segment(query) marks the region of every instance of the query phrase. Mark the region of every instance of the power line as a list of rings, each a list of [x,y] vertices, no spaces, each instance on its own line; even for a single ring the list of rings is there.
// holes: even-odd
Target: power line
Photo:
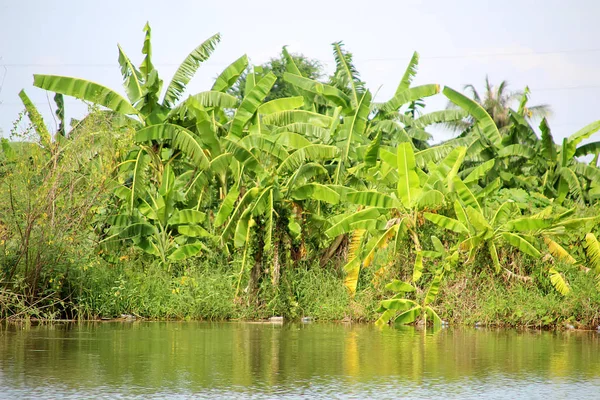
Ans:
[[[585,53],[600,52],[600,48],[593,48],[589,49],[577,49],[550,51],[516,52],[490,53],[480,53],[456,55],[444,55],[422,56],[419,59],[463,59],[485,57],[525,56],[551,55],[562,54]],[[5,67],[18,68],[47,67],[69,67],[102,68],[112,68],[119,65],[115,63],[24,63],[5,63],[0,65]],[[361,62],[386,61],[403,61],[411,58],[410,57],[380,58],[368,58],[362,59],[359,57],[354,60]],[[155,66],[162,67],[178,67],[180,63],[159,63]],[[226,66],[230,63],[209,63],[208,66]]]
[[[591,89],[593,89],[600,88],[600,85],[585,85],[581,86],[561,87],[539,88],[530,88],[531,92],[548,91],[553,91],[570,90]]]
[[[555,51],[521,52],[488,53],[478,53],[463,55],[444,55],[424,56],[420,56],[420,59],[456,59],[484,57],[520,56],[552,55],[559,54],[600,52],[600,48],[594,48],[592,49],[581,49],[563,50]],[[364,59],[361,61],[386,61],[405,60],[409,57],[404,57],[402,58],[376,58]]]

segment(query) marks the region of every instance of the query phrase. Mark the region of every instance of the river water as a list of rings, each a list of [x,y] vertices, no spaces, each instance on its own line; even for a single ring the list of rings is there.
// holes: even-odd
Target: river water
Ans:
[[[289,324],[170,322],[112,322],[107,323],[59,324],[28,327],[16,324],[0,325],[0,398],[329,398],[479,398],[600,399],[600,334],[593,332],[551,332],[478,329],[443,329],[435,332],[415,329],[379,329],[373,325],[343,324]]]

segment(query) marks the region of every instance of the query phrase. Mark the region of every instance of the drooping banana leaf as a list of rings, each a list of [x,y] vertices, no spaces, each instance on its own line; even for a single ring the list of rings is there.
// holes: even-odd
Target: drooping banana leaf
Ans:
[[[299,186],[294,189],[292,193],[292,198],[299,200],[316,200],[321,201],[332,204],[338,204],[341,196],[334,190],[325,185],[317,183],[307,183],[307,184]]]
[[[338,148],[334,146],[323,145],[319,144],[311,144],[295,151],[279,165],[277,172],[280,173],[297,169],[303,164],[308,161],[323,160],[333,159],[339,152]]]
[[[463,181],[466,184],[476,182],[487,174],[493,167],[495,163],[495,159],[491,159],[473,169],[467,176]]]
[[[352,224],[359,221],[369,220],[376,219],[382,212],[382,210],[377,208],[368,208],[363,210],[352,213],[348,215],[344,215],[342,219],[336,222],[326,231],[326,235],[331,238],[334,238],[342,234],[352,231]]]
[[[540,124],[541,137],[542,149],[542,155],[548,160],[552,162],[556,160],[557,153],[556,152],[556,148],[552,134],[548,124],[546,118],[543,118]]]
[[[454,179],[454,188],[458,196],[464,204],[466,206],[470,206],[474,208],[481,214],[482,210],[480,205],[476,198],[471,191],[460,178],[456,177]]]
[[[515,157],[531,158],[535,155],[535,151],[533,148],[520,144],[512,144],[501,148],[498,152],[498,157],[502,158],[503,157],[508,157],[512,156]]]
[[[246,55],[243,55],[232,63],[226,68],[221,73],[216,79],[211,89],[211,90],[216,91],[224,92],[233,86],[240,76],[246,69],[248,64],[248,60]]]
[[[221,139],[225,144],[228,152],[230,152],[236,160],[237,160],[248,169],[259,172],[265,170],[255,155],[239,143],[239,139],[235,137],[226,137]]]
[[[575,264],[576,262],[575,258],[563,247],[558,243],[552,239],[548,237],[544,237],[544,241],[548,247],[548,250],[552,256],[559,260],[569,264]]]
[[[238,100],[233,96],[223,92],[211,90],[212,91],[201,92],[191,96],[186,102],[189,102],[191,98],[196,101],[203,107],[207,108],[212,107],[227,108],[234,109],[238,104]]]
[[[249,134],[244,137],[240,140],[237,143],[249,150],[257,149],[265,153],[282,161],[288,158],[289,154],[281,144],[273,140],[267,136],[259,134]]]
[[[294,96],[296,97],[291,97],[275,99],[260,105],[258,109],[258,113],[264,115],[271,114],[284,111],[293,110],[302,107],[304,103],[304,98],[300,96]]]
[[[428,319],[432,320],[433,325],[436,329],[442,326],[442,321],[438,314],[429,306],[424,307],[424,308]]]
[[[553,224],[552,220],[545,219],[524,217],[525,218],[521,218],[509,221],[505,225],[507,229],[512,231],[523,232],[535,231],[543,229],[548,228]]]
[[[600,275],[600,244],[596,237],[593,233],[588,233],[585,238],[585,243],[584,245],[589,262],[590,268],[593,269],[596,275]]]
[[[204,248],[203,244],[199,242],[194,243],[186,244],[174,250],[168,257],[169,260],[174,261],[179,261],[190,257],[195,256]]]
[[[58,119],[59,126],[58,124],[57,134],[65,138],[67,134],[66,131],[65,117],[64,96],[59,93],[55,93],[54,99],[56,106],[55,114]]]
[[[210,162],[204,151],[197,136],[192,132],[178,125],[163,123],[165,124],[152,125],[136,132],[135,138],[137,142],[148,142],[154,140],[170,140],[173,147],[178,149],[188,156],[195,166],[203,170],[209,167]]]
[[[381,110],[387,112],[392,112],[396,111],[404,105],[422,98],[431,96],[436,94],[440,92],[440,86],[437,84],[430,84],[428,85],[416,86],[416,87],[405,90],[396,95],[391,99],[385,103],[381,106]]]
[[[351,203],[366,206],[384,208],[397,208],[401,206],[396,199],[386,194],[377,192],[372,190],[370,191],[358,191],[351,193],[347,194],[346,200]]]
[[[465,110],[477,120],[483,135],[495,146],[499,147],[502,140],[501,136],[495,123],[488,113],[479,104],[460,93],[448,87],[444,87],[443,92],[446,97],[453,103]]]
[[[372,166],[376,165],[378,158],[382,135],[382,131],[380,129],[377,133],[375,138],[371,142],[368,147],[364,157],[364,162],[366,166]]]
[[[552,284],[559,293],[565,296],[570,292],[570,287],[566,281],[561,273],[554,268],[550,268],[549,271],[550,280]]]
[[[421,314],[422,310],[421,306],[418,305],[413,308],[407,311],[401,313],[395,318],[394,323],[395,326],[410,324],[414,322],[418,319]]]
[[[221,234],[221,241],[224,242],[234,233],[234,223],[237,224],[237,221],[246,210],[249,209],[250,204],[259,196],[260,190],[258,187],[254,187],[246,192],[242,198],[238,203],[232,215],[227,224],[223,230]]]
[[[495,245],[492,241],[489,241],[487,246],[489,251],[490,256],[494,265],[496,273],[500,273],[502,269],[502,265],[500,263],[498,255],[496,246]]]
[[[240,192],[238,186],[233,186],[235,187],[231,188],[223,200],[214,221],[214,225],[217,227],[221,226],[227,219],[231,214],[233,207],[239,196]]]
[[[294,73],[285,72],[283,77],[285,81],[295,86],[300,89],[307,91],[314,94],[323,96],[326,99],[330,101],[336,106],[340,106],[344,109],[349,109],[350,99],[346,94],[337,88],[311,79],[302,77]]]
[[[50,91],[63,94],[94,103],[105,107],[118,113],[128,115],[139,113],[127,100],[117,93],[108,88],[93,82],[81,79],[61,76],[34,74],[34,86]]]
[[[565,153],[566,159],[571,160],[576,153],[577,149],[576,148],[579,143],[583,140],[589,138],[593,134],[600,130],[600,120],[594,122],[587,125],[567,138],[567,146],[563,146],[562,152]]]
[[[424,301],[424,305],[428,305],[434,302],[436,298],[439,291],[439,289],[443,276],[443,274],[437,274],[432,281],[428,290]]]
[[[171,225],[182,225],[197,224],[201,224],[206,218],[206,214],[202,212],[196,210],[190,209],[184,209],[182,210],[176,210],[169,220],[168,223]]]
[[[521,251],[535,258],[540,258],[540,252],[528,241],[521,236],[513,233],[507,232],[502,232],[501,235],[509,244],[515,247]]]
[[[145,173],[147,167],[149,163],[149,158],[147,154],[144,150],[140,149],[135,159],[134,164],[132,182],[129,194],[128,205],[129,203],[130,211],[133,213],[135,201],[138,197],[140,197],[145,190],[147,185]]]
[[[387,284],[386,283],[385,289],[393,291],[397,293],[406,292],[414,292],[416,291],[415,287],[408,283],[403,281],[397,280],[396,279],[391,282]]]
[[[600,151],[600,141],[596,141],[596,142],[587,143],[587,144],[581,146],[576,149],[575,156],[578,157],[592,154],[595,155],[599,153]]]
[[[287,111],[274,112],[263,117],[262,122],[269,125],[284,126],[288,129],[288,126],[296,123],[313,124],[318,127],[323,128],[329,127],[332,121],[331,117],[313,112],[301,110],[285,110]]]
[[[447,217],[440,214],[434,214],[426,212],[423,215],[425,219],[426,219],[445,229],[458,233],[468,233],[469,231],[467,227],[462,223],[458,220]]]
[[[450,109],[448,110],[444,110],[436,111],[423,115],[416,119],[415,119],[413,123],[415,127],[422,128],[433,124],[450,122],[464,119],[468,116],[467,112],[461,109]]]

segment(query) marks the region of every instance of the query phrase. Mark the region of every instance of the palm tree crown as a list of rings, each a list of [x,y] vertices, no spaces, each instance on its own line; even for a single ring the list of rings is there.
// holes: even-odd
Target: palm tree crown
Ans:
[[[495,86],[490,83],[489,77],[485,76],[485,92],[481,95],[473,84],[468,84],[464,86],[464,90],[470,93],[473,100],[483,107],[492,118],[501,133],[511,124],[510,117],[511,106],[518,101],[519,105],[518,112],[527,119],[541,118],[550,116],[552,111],[549,105],[543,104],[530,107],[526,104],[528,100],[530,92],[528,86],[522,91],[512,91],[508,90],[508,81],[502,80],[499,85]],[[471,116],[468,119],[447,124],[450,129],[457,131],[463,131],[471,126],[474,121]],[[447,108],[456,108],[457,106],[450,102]]]

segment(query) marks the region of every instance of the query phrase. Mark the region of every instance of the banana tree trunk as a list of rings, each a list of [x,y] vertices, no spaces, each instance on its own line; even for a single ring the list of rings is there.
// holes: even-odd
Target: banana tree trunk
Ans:
[[[280,271],[279,248],[279,241],[277,238],[274,240],[273,247],[273,261],[271,273],[271,277],[273,286],[276,287],[278,286],[280,278]]]
[[[248,285],[249,292],[252,293],[256,292],[261,278],[263,265],[264,253],[264,241],[262,235],[258,235],[257,241],[257,245],[256,250],[254,254],[254,264],[250,272],[250,277]],[[257,224],[257,231],[262,231],[260,230],[265,227],[259,227]]]

